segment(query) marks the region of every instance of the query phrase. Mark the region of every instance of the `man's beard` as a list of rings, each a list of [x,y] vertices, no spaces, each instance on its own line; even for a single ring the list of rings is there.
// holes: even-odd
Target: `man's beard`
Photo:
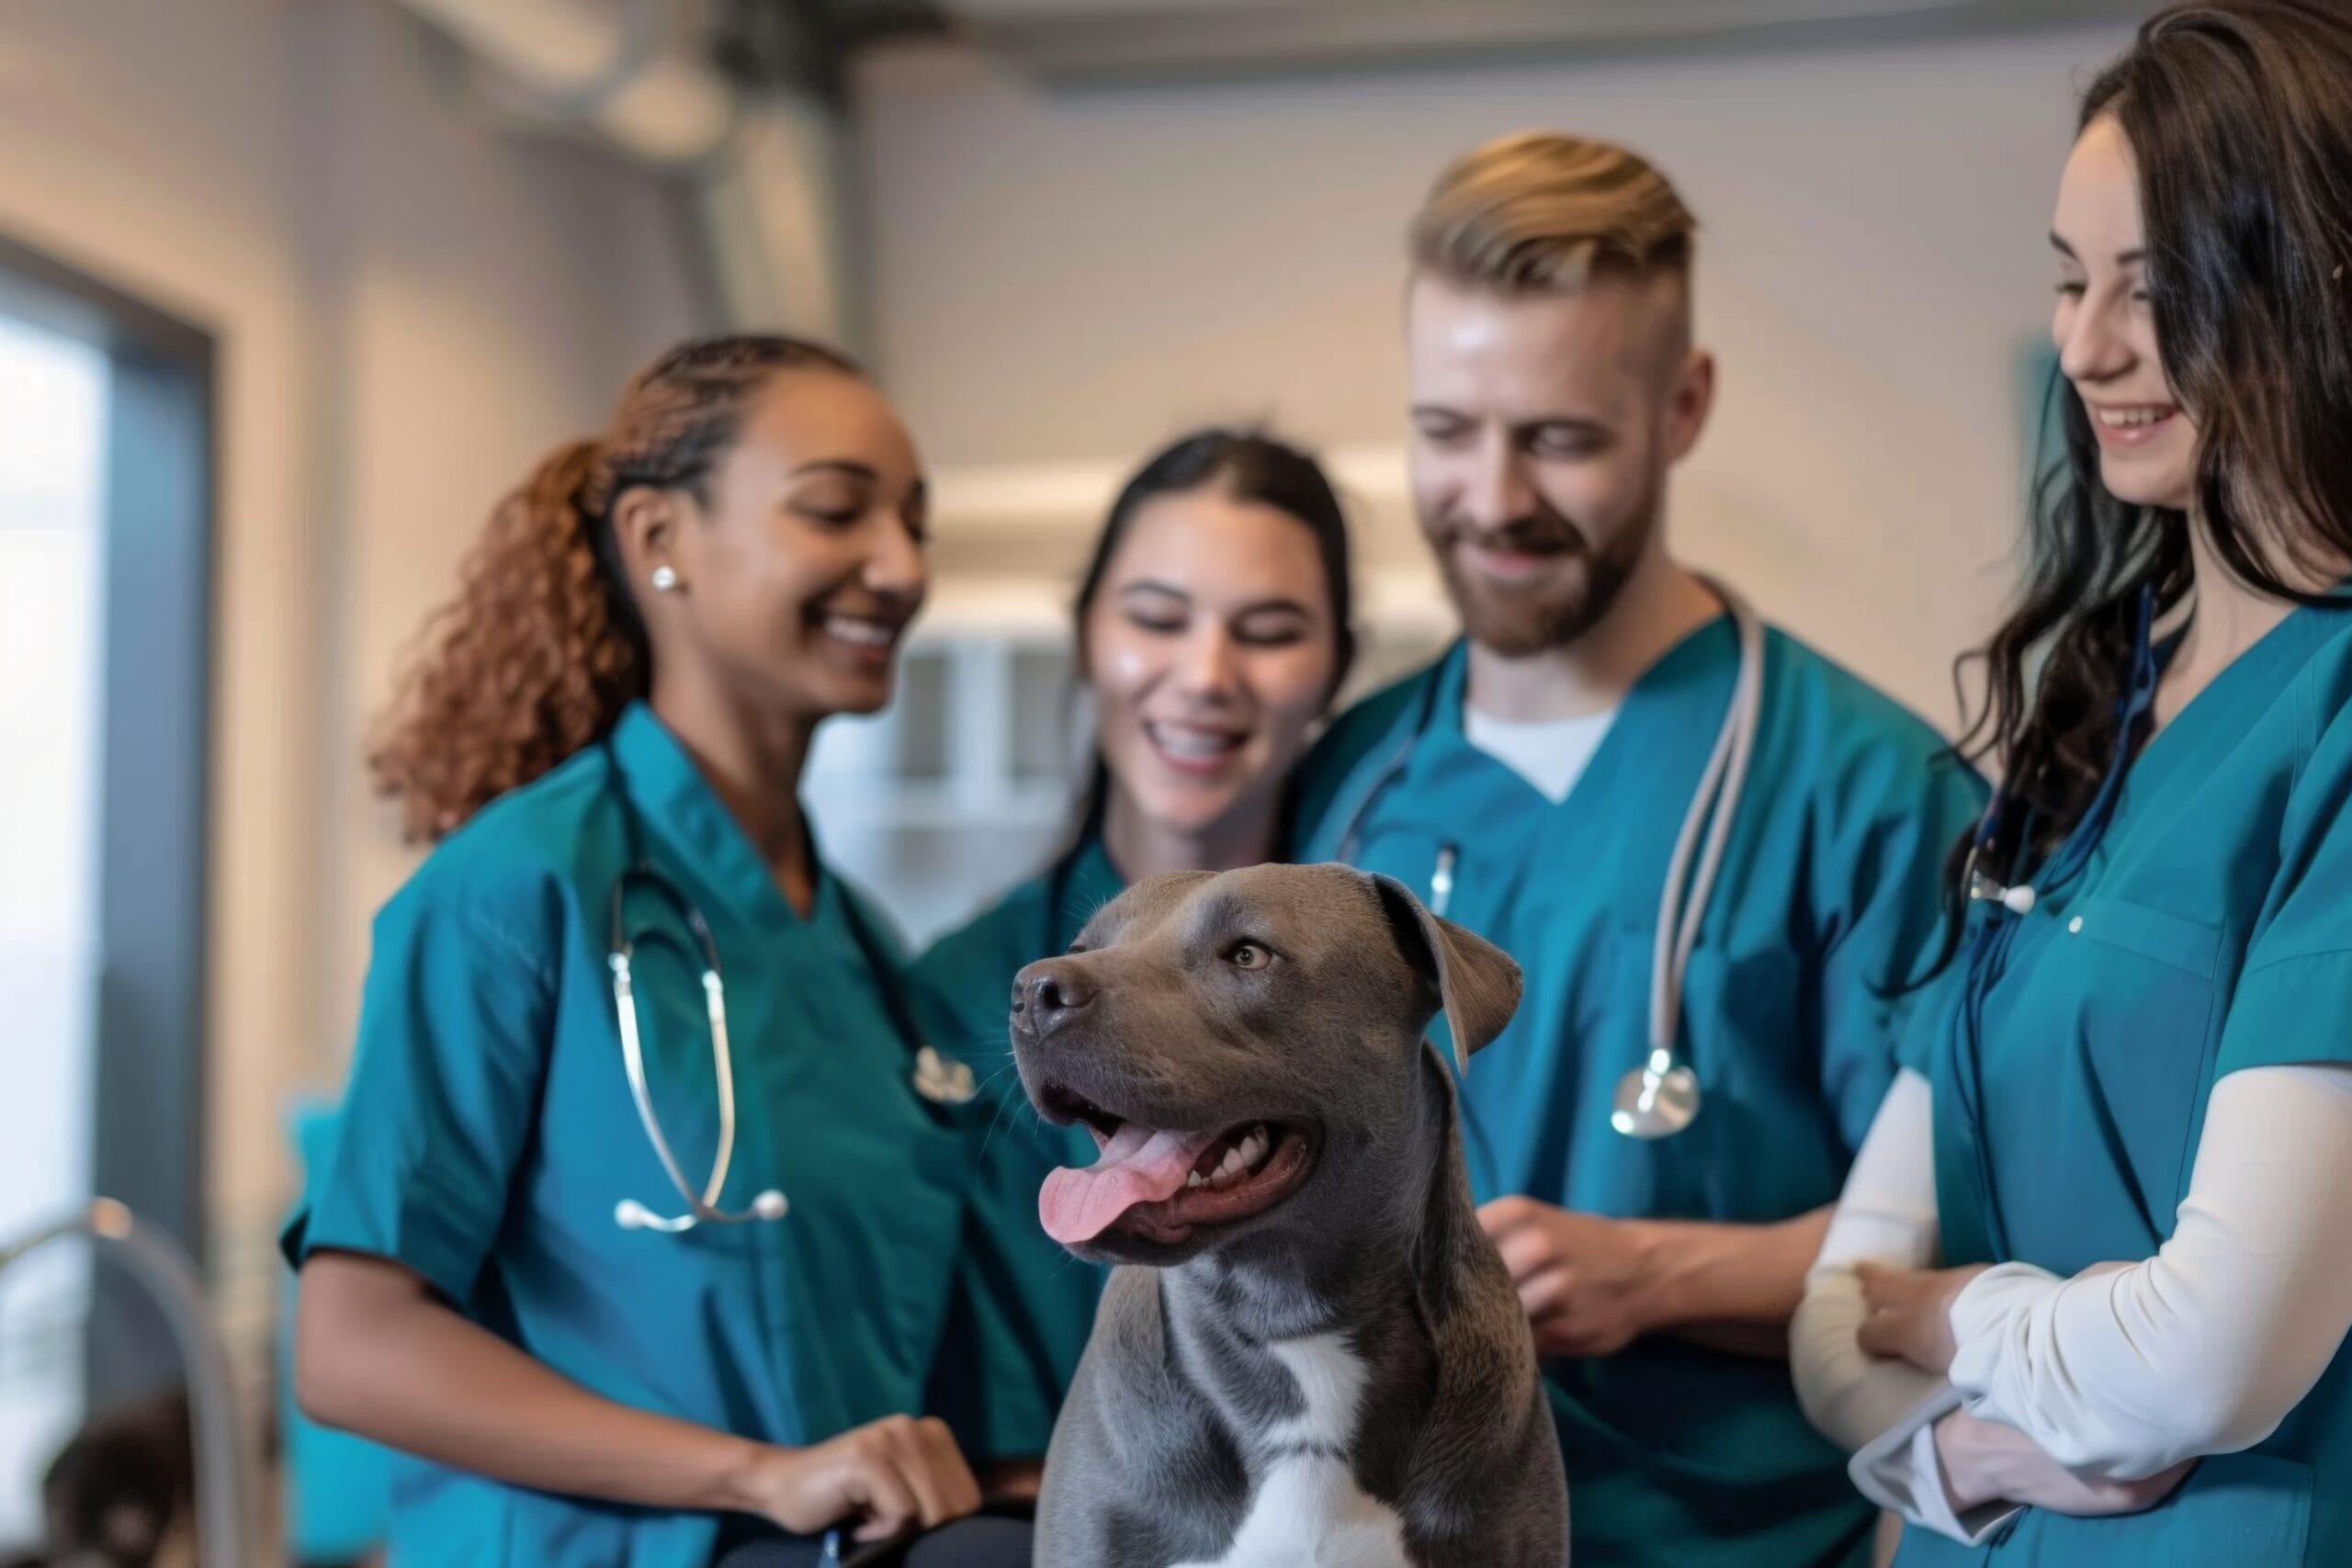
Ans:
[[[1451,598],[1472,642],[1505,658],[1528,657],[1573,643],[1608,615],[1639,564],[1657,525],[1657,507],[1649,499],[1603,548],[1596,551],[1586,533],[1566,516],[1538,502],[1537,510],[1498,529],[1481,531],[1457,520],[1424,521],[1424,532],[1435,551]],[[1541,579],[1516,585],[1498,581],[1462,561],[1457,547],[1465,541],[1487,548],[1543,558],[1547,563]]]

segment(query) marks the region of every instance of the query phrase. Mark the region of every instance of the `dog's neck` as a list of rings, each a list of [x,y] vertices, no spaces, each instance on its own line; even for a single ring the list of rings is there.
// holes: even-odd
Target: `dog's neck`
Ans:
[[[1385,1183],[1374,1172],[1351,1172],[1350,1189],[1394,1196],[1350,1214],[1346,1223],[1263,1234],[1250,1246],[1232,1245],[1158,1275],[1159,1295],[1170,1364],[1218,1410],[1248,1464],[1272,1466],[1307,1451],[1338,1458],[1376,1495],[1395,1501],[1424,1459],[1421,1439],[1461,1370],[1465,1340],[1456,1329],[1480,1237],[1462,1156],[1450,1073],[1432,1055],[1421,1063],[1415,1108],[1402,1136],[1381,1141],[1395,1163]]]
[[[1417,1095],[1413,1123],[1396,1144],[1400,1170],[1422,1172],[1420,1179],[1387,1183],[1397,1201],[1372,1213],[1368,1227],[1340,1232],[1306,1226],[1246,1238],[1160,1272],[1161,1300],[1173,1326],[1260,1345],[1329,1334],[1350,1336],[1363,1325],[1412,1313],[1433,1337],[1437,1319],[1449,1315],[1463,1248],[1479,1235],[1462,1157],[1453,1080],[1441,1061],[1424,1045],[1419,1065],[1423,1091]]]

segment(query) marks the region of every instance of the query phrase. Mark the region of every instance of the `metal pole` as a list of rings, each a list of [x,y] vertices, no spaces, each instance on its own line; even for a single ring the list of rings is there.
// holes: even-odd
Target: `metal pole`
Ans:
[[[200,1568],[254,1568],[248,1547],[251,1520],[246,1457],[226,1349],[210,1318],[198,1278],[185,1253],[167,1235],[139,1224],[124,1204],[101,1197],[84,1211],[0,1248],[0,1276],[19,1258],[51,1242],[75,1236],[88,1237],[99,1255],[114,1258],[146,1287],[165,1311],[187,1369],[191,1418]]]

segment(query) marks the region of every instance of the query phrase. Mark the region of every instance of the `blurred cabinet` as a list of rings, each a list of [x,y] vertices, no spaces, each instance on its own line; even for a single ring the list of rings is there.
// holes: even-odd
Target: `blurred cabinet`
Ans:
[[[1044,864],[1072,830],[1091,728],[1072,670],[1068,633],[1061,622],[962,622],[933,615],[902,652],[897,699],[888,710],[870,717],[831,720],[820,733],[803,789],[820,839],[831,861],[882,901],[909,942],[919,947]]]
[[[897,694],[891,708],[873,716],[830,721],[819,733],[803,788],[815,829],[830,861],[877,898],[917,950],[1041,869],[1072,836],[1091,755],[1092,717],[1073,668],[1066,582],[1057,577],[944,583],[902,650]],[[1374,689],[1434,657],[1453,636],[1453,622],[1430,581],[1371,576],[1360,587],[1362,650],[1342,702]]]

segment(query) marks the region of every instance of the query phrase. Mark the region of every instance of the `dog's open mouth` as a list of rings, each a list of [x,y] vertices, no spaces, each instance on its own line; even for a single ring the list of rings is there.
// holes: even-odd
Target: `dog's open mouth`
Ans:
[[[1060,1168],[1048,1176],[1039,1195],[1043,1228],[1056,1240],[1071,1247],[1092,1241],[1114,1226],[1150,1242],[1184,1242],[1198,1227],[1227,1224],[1263,1213],[1300,1186],[1313,1163],[1314,1143],[1308,1128],[1282,1120],[1255,1120],[1208,1132],[1165,1132],[1121,1118],[1066,1089],[1053,1086],[1043,1095],[1045,1111],[1055,1121],[1084,1122],[1102,1149],[1096,1164],[1081,1168]]]

